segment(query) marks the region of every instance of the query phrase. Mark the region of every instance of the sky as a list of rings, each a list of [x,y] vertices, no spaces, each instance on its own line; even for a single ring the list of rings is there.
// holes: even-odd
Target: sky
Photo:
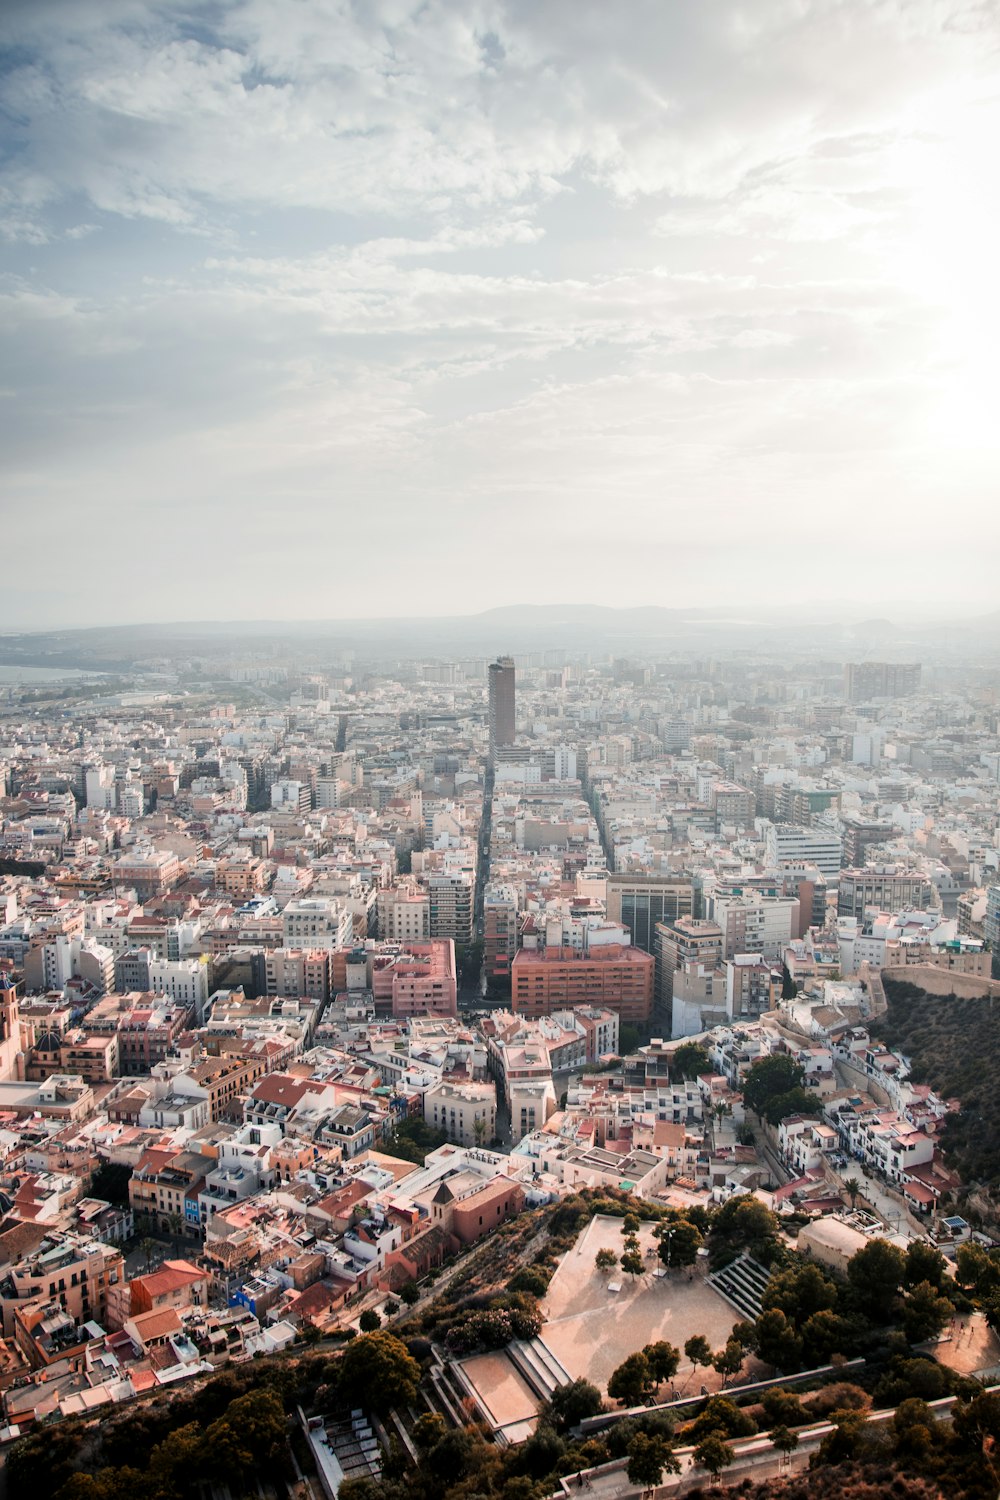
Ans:
[[[699,606],[854,599],[865,614],[889,614],[894,600],[951,600],[971,613],[998,607],[1000,427],[995,408],[1000,322],[1000,7],[987,0],[216,0],[3,0],[0,27],[0,533],[5,562],[0,629],[148,621],[460,614],[501,604],[578,602]]]

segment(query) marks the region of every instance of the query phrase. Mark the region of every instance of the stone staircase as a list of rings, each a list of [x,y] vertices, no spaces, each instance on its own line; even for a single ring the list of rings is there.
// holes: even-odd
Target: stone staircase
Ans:
[[[572,1378],[559,1361],[539,1338],[528,1341],[513,1341],[507,1347],[507,1354],[515,1368],[535,1394],[540,1398],[547,1401],[558,1386],[572,1382]]]
[[[771,1272],[757,1262],[748,1254],[744,1253],[723,1269],[710,1274],[708,1281],[746,1320],[755,1321],[762,1311],[762,1298],[771,1278]]]

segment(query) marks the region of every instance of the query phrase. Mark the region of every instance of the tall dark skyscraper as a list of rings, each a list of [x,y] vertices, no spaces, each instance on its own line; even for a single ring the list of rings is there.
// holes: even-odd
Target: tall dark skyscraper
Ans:
[[[516,710],[515,705],[515,670],[513,657],[502,656],[489,665],[489,752],[491,764],[495,763],[497,747],[513,744],[515,737]]]

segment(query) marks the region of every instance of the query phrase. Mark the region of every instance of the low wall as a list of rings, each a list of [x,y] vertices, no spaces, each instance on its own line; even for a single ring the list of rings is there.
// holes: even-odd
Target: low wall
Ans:
[[[942,998],[953,996],[960,999],[982,999],[1000,996],[1000,982],[965,974],[933,964],[902,964],[884,967],[881,971],[882,978],[910,984],[932,995]]]

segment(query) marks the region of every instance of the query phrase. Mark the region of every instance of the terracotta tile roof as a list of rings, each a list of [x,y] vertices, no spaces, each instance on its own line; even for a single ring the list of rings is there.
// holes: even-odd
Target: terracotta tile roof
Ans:
[[[182,1325],[177,1312],[173,1308],[136,1315],[129,1320],[143,1345],[152,1340],[167,1337],[180,1331]]]

